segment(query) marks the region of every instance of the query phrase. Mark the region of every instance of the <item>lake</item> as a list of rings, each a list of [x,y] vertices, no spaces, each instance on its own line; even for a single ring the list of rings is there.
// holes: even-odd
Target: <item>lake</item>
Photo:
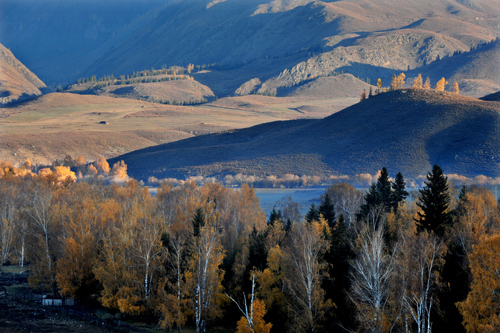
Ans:
[[[298,202],[300,214],[303,216],[307,213],[312,202],[317,206],[321,204],[320,197],[325,191],[326,187],[315,187],[313,188],[293,188],[289,189],[257,188],[255,190],[256,195],[260,198],[260,205],[268,218],[273,208],[280,199],[284,197],[290,196],[294,202]],[[283,210],[283,207],[276,206],[276,210]]]

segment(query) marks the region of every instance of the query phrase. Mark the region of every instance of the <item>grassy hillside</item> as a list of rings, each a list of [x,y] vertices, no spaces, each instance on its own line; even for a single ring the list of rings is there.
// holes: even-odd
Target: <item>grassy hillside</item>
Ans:
[[[15,57],[12,52],[0,44],[0,105],[3,105],[18,101],[35,97],[42,94],[41,89],[46,87],[44,83]]]
[[[78,79],[76,84],[69,85],[65,90],[69,92],[83,94],[91,94],[115,97],[122,97],[152,102],[167,104],[199,104],[214,99],[214,94],[210,88],[194,80],[192,76],[188,75],[185,68],[177,67],[172,68],[154,69],[139,72],[135,72],[131,75],[120,75],[117,79],[112,75],[108,75],[98,79],[94,76],[90,78]]]
[[[158,178],[197,175],[223,177],[228,174],[243,173],[249,175],[283,175],[287,173],[302,175],[322,175],[374,173],[383,166],[400,171],[409,176],[423,175],[437,162],[449,173],[456,173],[468,176],[480,174],[491,176],[500,176],[500,104],[433,90],[416,90],[406,89],[378,95],[321,120],[301,120],[270,123],[229,133],[204,136],[149,148],[118,157],[127,163],[131,175],[144,180],[153,175]]]
[[[194,107],[159,104],[125,98],[67,93],[51,93],[28,102],[1,109],[0,114],[1,141],[0,160],[8,160],[15,163],[23,163],[27,157],[35,163],[50,163],[69,154],[74,157],[82,155],[88,160],[92,160],[101,155],[109,158],[142,148],[175,141],[205,134],[216,133],[278,120],[308,117],[317,118],[326,116],[346,105],[351,105],[354,101],[349,98],[308,101],[300,98],[276,98],[252,95],[235,98],[220,99],[212,103]]]

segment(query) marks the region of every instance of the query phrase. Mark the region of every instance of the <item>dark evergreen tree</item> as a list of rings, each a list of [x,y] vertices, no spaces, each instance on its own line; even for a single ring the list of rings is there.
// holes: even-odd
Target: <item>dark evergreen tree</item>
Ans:
[[[383,204],[386,211],[389,212],[392,206],[392,185],[389,179],[388,171],[384,166],[381,171],[381,173],[377,181],[376,186],[377,190],[380,195],[380,199],[382,204]]]
[[[328,193],[326,193],[324,200],[319,207],[319,212],[327,222],[330,228],[334,227],[335,219],[335,212],[334,205]]]
[[[448,192],[449,188],[446,175],[445,177],[443,171],[439,166],[434,165],[432,171],[428,173],[424,188],[420,190],[420,196],[416,204],[423,210],[417,214],[419,218],[415,219],[418,232],[426,231],[430,233],[433,233],[439,237],[443,237],[447,228],[451,225],[451,219],[448,210],[450,201],[450,197]]]
[[[380,194],[377,189],[376,183],[372,183],[372,184],[367,192],[364,197],[364,203],[361,205],[360,210],[356,216],[358,220],[361,220],[365,218],[369,215],[371,209],[378,206],[382,204],[382,199]]]
[[[329,235],[330,246],[328,250],[325,254],[324,259],[328,264],[329,278],[325,280],[323,284],[327,299],[332,299],[336,306],[336,310],[328,314],[331,316],[327,322],[327,331],[338,331],[339,327],[354,327],[355,325],[350,301],[346,291],[349,290],[350,280],[348,272],[350,267],[349,261],[354,257],[350,246],[351,242],[343,214],[340,214],[339,219],[335,222],[333,227],[329,227],[330,234]]]
[[[275,221],[282,221],[282,219],[283,219],[281,210],[276,211],[275,207],[273,207],[273,209],[271,213],[269,218],[268,223],[269,224],[273,225]]]
[[[394,212],[397,212],[399,203],[404,201],[408,195],[408,193],[405,189],[406,185],[405,181],[401,172],[398,172],[396,176],[395,180],[392,184],[392,190],[393,188],[392,197],[392,206],[394,210]]]
[[[193,226],[193,235],[194,237],[198,237],[200,234],[200,228],[204,226],[205,224],[205,220],[204,213],[202,208],[197,208],[194,215],[192,222]]]
[[[308,212],[306,215],[306,220],[309,224],[310,223],[313,221],[319,221],[320,217],[320,214],[316,207],[314,203],[312,203]]]
[[[266,249],[265,242],[266,237],[265,232],[258,232],[254,225],[252,232],[249,236],[249,242],[248,271],[251,271],[254,267],[262,271],[266,267],[267,263],[267,256],[268,254]]]

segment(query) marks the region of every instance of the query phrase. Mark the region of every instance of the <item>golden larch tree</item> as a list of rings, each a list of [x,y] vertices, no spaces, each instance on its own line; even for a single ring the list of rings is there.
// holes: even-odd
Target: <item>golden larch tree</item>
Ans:
[[[421,89],[423,86],[423,80],[421,75],[420,72],[416,78],[415,76],[413,83],[412,88]]]
[[[427,76],[423,86],[424,89],[429,89],[431,88],[431,84],[429,76],[428,78]]]
[[[403,73],[399,74],[401,75],[396,76],[395,74],[392,76],[390,89],[393,90],[400,89],[404,87],[406,75]]]
[[[448,83],[445,79],[444,77],[440,79],[436,84],[436,85],[435,89],[439,91],[444,91],[445,89],[445,87]]]

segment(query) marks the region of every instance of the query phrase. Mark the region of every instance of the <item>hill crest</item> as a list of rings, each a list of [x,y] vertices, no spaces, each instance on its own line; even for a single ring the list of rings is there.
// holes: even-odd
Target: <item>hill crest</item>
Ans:
[[[489,102],[445,92],[406,89],[380,94],[321,120],[301,120],[270,123],[227,133],[199,137],[137,151],[115,158],[126,162],[131,175],[140,179],[173,177],[184,178],[190,175],[198,175],[222,178],[229,174],[245,173],[262,176],[291,174],[302,175],[350,175],[362,173],[375,173],[383,166],[400,171],[409,176],[424,175],[434,163],[441,165],[447,172],[470,176],[481,174],[494,177],[500,176],[500,102]]]

